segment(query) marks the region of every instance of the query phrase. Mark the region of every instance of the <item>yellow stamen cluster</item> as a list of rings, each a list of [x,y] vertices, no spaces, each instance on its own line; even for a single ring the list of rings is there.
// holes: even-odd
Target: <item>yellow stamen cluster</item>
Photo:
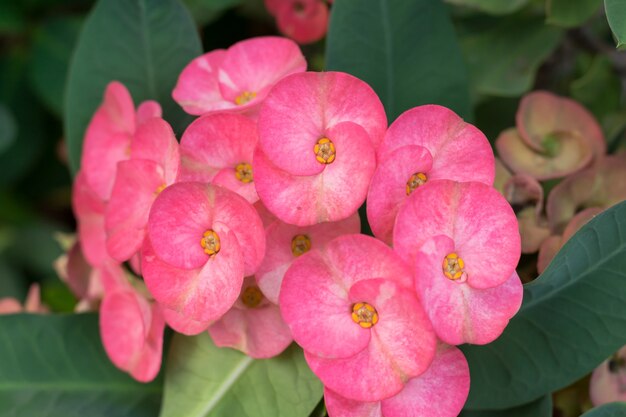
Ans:
[[[167,186],[164,182],[163,184],[159,185],[155,191],[155,195],[159,195]]]
[[[253,182],[253,177],[252,166],[247,163],[239,163],[235,168],[235,175],[238,180],[244,183],[248,183]]]
[[[252,100],[257,96],[256,92],[247,91],[243,91],[240,95],[235,98],[235,104],[239,105],[239,106],[247,104],[247,103]]]
[[[336,152],[334,144],[329,138],[323,137],[317,141],[314,147],[314,152],[316,156],[317,161],[322,164],[329,164],[334,161],[336,156]]]
[[[352,308],[352,312],[351,316],[354,322],[358,324],[363,328],[371,328],[379,321],[379,317],[377,312],[375,308],[369,304],[364,302],[360,302],[354,304]]]
[[[464,263],[463,259],[459,257],[456,253],[452,252],[445,257],[443,261],[442,267],[444,275],[449,279],[455,281],[459,279],[463,276],[464,272]]]
[[[409,179],[406,184],[406,194],[409,195],[417,188],[427,182],[427,177],[425,173],[419,172],[418,173],[414,173]]]
[[[263,301],[264,297],[262,293],[258,287],[254,286],[249,286],[242,291],[240,298],[244,305],[250,308],[254,308],[258,307],[261,303]]]
[[[212,230],[207,230],[203,235],[202,239],[201,239],[200,243],[205,253],[211,256],[217,254],[220,250],[221,246],[219,237],[217,233]]]
[[[296,257],[300,256],[307,252],[311,249],[311,241],[308,236],[303,234],[299,234],[292,238],[291,247],[292,254]]]

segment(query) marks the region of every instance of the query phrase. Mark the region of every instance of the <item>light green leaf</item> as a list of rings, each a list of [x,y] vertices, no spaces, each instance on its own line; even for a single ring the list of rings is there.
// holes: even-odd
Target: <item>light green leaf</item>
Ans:
[[[626,343],[626,231],[626,202],[622,202],[595,217],[567,242],[543,274],[524,288],[524,301],[520,312],[512,319],[502,335],[493,343],[483,346],[463,345],[462,349],[469,363],[472,383],[466,408],[471,409],[502,409],[516,406],[563,387],[582,377]]]
[[[18,315],[0,316],[0,355],[2,362],[0,369],[0,416],[20,417],[154,417],[158,411],[161,393],[161,383],[141,384],[116,369],[109,361],[100,342],[97,315]]]
[[[597,407],[590,410],[582,415],[581,417],[622,417],[626,416],[626,402],[614,402]]]
[[[563,33],[560,29],[544,25],[543,19],[539,17],[511,16],[504,18],[493,18],[482,16],[474,19],[468,19],[461,22],[461,45],[469,68],[472,87],[477,93],[499,96],[518,96],[531,89],[537,70],[543,61],[549,56],[559,43],[562,37]]]
[[[551,394],[547,394],[532,402],[517,407],[501,410],[463,410],[459,416],[460,417],[552,417],[553,413],[552,400]]]
[[[566,28],[579,26],[592,17],[594,13],[598,11],[602,3],[602,0],[546,0],[546,7],[547,23]]]
[[[461,6],[465,6],[476,9],[489,14],[498,15],[508,14],[518,10],[527,4],[530,0],[446,0],[448,3]]]
[[[188,62],[202,52],[196,28],[188,12],[178,0],[99,0],[85,24],[71,63],[67,88],[65,123],[72,172],[78,171],[84,132],[93,113],[102,100],[105,87],[111,80],[118,80],[128,87],[137,105],[141,100],[156,99],[163,107],[164,118],[179,132],[191,120],[171,98],[171,93],[181,71]]]
[[[322,385],[307,367],[301,350],[293,345],[278,357],[264,360],[255,360],[235,350],[215,347],[207,332],[194,337],[188,337],[178,334],[174,336],[169,354],[165,379],[165,392],[160,417],[222,417],[226,416],[241,417],[307,417],[318,403],[322,395]]]
[[[626,3],[622,0],[604,0],[606,14],[609,25],[617,41],[617,47],[620,48],[626,46]]]
[[[362,0],[342,0],[333,4],[326,51],[326,69],[347,72],[367,82],[378,94],[385,107],[390,122],[404,111],[418,105],[433,103],[449,107],[463,117],[470,118],[470,106],[466,70],[456,39],[455,33],[444,5],[438,0],[379,0],[367,2],[367,7]]]

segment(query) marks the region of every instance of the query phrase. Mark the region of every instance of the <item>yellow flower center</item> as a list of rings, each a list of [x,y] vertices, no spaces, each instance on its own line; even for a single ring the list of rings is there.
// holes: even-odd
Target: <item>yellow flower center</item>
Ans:
[[[235,168],[235,175],[238,180],[244,183],[248,183],[253,182],[253,177],[252,166],[247,163],[239,163]]]
[[[256,96],[256,92],[247,91],[243,91],[240,95],[235,98],[235,104],[240,106],[243,105],[247,104],[249,101],[253,100]]]
[[[379,321],[379,317],[377,312],[375,308],[369,304],[365,302],[360,302],[354,304],[352,308],[352,312],[351,316],[354,322],[358,324],[363,328],[371,328]]]
[[[311,241],[308,236],[303,234],[299,234],[292,238],[291,247],[292,254],[296,257],[300,256],[307,252],[311,249]]]
[[[314,147],[314,152],[316,156],[317,161],[322,164],[329,164],[334,161],[336,156],[336,152],[334,144],[329,138],[323,137],[317,141]]]
[[[204,233],[200,243],[205,253],[211,256],[215,255],[219,252],[221,247],[219,235],[215,231],[211,230],[204,231]]]
[[[167,186],[165,183],[160,185],[159,185],[155,191],[155,195],[159,195]]]
[[[427,182],[427,177],[425,173],[419,172],[418,173],[414,173],[409,179],[406,184],[406,194],[409,195],[417,188]]]
[[[264,298],[263,294],[257,286],[249,286],[244,289],[241,294],[240,298],[244,305],[250,308],[254,308],[258,307]]]
[[[443,273],[448,279],[456,281],[462,278],[465,273],[464,270],[464,263],[463,259],[459,257],[456,253],[452,252],[445,257],[442,264]]]

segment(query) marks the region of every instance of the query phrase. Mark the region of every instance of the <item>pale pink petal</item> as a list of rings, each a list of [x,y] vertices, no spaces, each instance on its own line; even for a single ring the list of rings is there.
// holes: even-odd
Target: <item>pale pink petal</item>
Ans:
[[[367,402],[353,400],[345,398],[325,387],[324,390],[324,398],[327,411],[329,417],[386,417],[382,414],[381,401]]]
[[[163,345],[163,340],[165,324],[163,316],[157,304],[152,304],[151,309],[151,319],[147,336],[143,348],[138,357],[134,365],[130,370],[131,376],[140,382],[148,382],[153,380],[159,372],[161,365]]]
[[[624,388],[626,385],[626,366],[623,365],[626,358],[626,347],[622,347],[619,351],[615,353],[612,357],[601,363],[593,372],[590,383],[590,399],[595,407],[611,402],[618,401],[626,401],[626,391]]]
[[[253,204],[262,221],[264,228],[269,227],[273,222],[277,220],[277,219],[263,204],[260,200]]]
[[[110,260],[102,265],[94,269],[95,274],[93,278],[100,285],[102,294],[104,295],[119,291],[124,291],[132,289],[132,287],[125,274],[126,273],[123,267],[118,263],[112,260]]]
[[[558,235],[552,235],[545,239],[540,246],[538,255],[537,264],[537,269],[539,274],[543,273],[562,246],[563,242],[562,236]]]
[[[105,214],[105,225],[107,233],[107,240],[106,244],[109,255],[118,261],[123,262],[131,258],[140,248],[145,237],[150,209],[159,192],[159,187],[164,186],[163,168],[152,160],[134,159],[119,162],[116,179]]]
[[[282,33],[301,44],[313,43],[323,38],[327,31],[329,16],[328,6],[322,0],[291,0],[284,2],[276,11],[277,26]]]
[[[419,188],[419,192],[414,192],[400,208],[394,230],[394,249],[406,262],[415,265],[415,254],[426,240],[438,235],[446,235],[454,241],[454,250],[465,262],[465,269],[469,285],[475,288],[487,288],[499,285],[509,278],[517,265],[521,252],[521,241],[516,217],[508,202],[494,188],[478,182],[459,183],[447,180],[434,180]],[[443,257],[437,260],[441,266]]]
[[[223,169],[217,173],[211,182],[216,185],[226,188],[236,193],[246,199],[249,203],[253,204],[259,200],[258,194],[257,194],[254,182],[250,182],[246,183],[239,180],[236,175],[236,169],[229,167]]]
[[[546,220],[537,216],[537,209],[534,207],[526,207],[518,212],[517,215],[521,239],[521,249],[522,253],[528,254],[537,252],[544,240],[548,238],[551,233]]]
[[[47,312],[48,310],[46,306],[42,305],[41,300],[41,295],[40,288],[39,284],[34,283],[30,287],[24,304],[24,308],[26,312],[30,313],[34,313]]]
[[[214,110],[227,109],[235,107],[234,103],[228,102],[223,99],[220,91],[217,77],[217,73],[222,62],[226,54],[225,50],[218,49],[200,56],[191,61],[183,70],[180,75],[172,94],[175,101],[188,113],[194,115],[200,115]]]
[[[161,107],[159,103],[153,100],[146,100],[139,105],[137,109],[136,115],[137,119],[137,126],[140,126],[148,121],[153,118],[162,118],[162,111]]]
[[[78,299],[82,299],[88,297],[88,291],[92,269],[84,257],[80,247],[80,243],[78,241],[69,249],[67,257],[66,274],[66,278],[64,281],[68,286],[72,292]]]
[[[206,331],[211,324],[211,320],[206,322],[194,320],[172,309],[161,307],[161,310],[167,325],[177,332],[186,335],[196,335]]]
[[[14,314],[19,313],[23,311],[23,307],[21,303],[16,299],[8,297],[0,299],[0,314]]]
[[[72,204],[73,210],[77,219],[77,227],[78,239],[81,246],[82,252],[90,265],[95,266],[103,264],[109,257],[106,248],[106,244],[105,221],[104,216],[106,205],[88,185],[82,169],[77,175],[74,181],[72,192]]]
[[[495,173],[494,188],[507,197],[504,193],[504,186],[512,175],[512,174],[506,167],[499,158],[495,157]]]
[[[365,199],[368,187],[376,165],[374,151],[365,132],[360,126],[346,122],[338,125],[328,132],[336,148],[336,160],[325,166],[320,174],[309,176],[295,176],[280,169],[271,162],[270,158],[258,148],[254,160],[255,184],[260,198],[268,209],[283,221],[301,226],[306,226],[318,223],[345,219],[356,212]]]
[[[141,159],[153,161],[159,165],[164,173],[164,183],[168,184],[172,184],[176,178],[178,173],[180,159],[178,142],[176,140],[173,130],[167,122],[160,118],[153,118],[138,127],[131,146],[131,159]]]

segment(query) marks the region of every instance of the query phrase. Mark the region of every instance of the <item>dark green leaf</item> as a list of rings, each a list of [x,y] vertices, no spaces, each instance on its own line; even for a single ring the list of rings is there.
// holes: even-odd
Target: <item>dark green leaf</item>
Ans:
[[[178,0],[101,0],[97,4],[85,24],[71,63],[67,88],[65,124],[72,172],[78,171],[84,132],[93,113],[102,100],[105,86],[112,80],[118,80],[128,87],[136,103],[148,99],[155,99],[162,105],[165,119],[171,123],[175,130],[181,130],[190,119],[171,98],[171,92],[182,69],[193,58],[201,54],[201,46],[195,26],[188,12]]]
[[[0,154],[14,142],[17,135],[17,127],[14,116],[11,111],[7,106],[0,102]]]
[[[620,80],[617,76],[609,59],[605,56],[601,55],[597,55],[593,60],[590,66],[583,76],[577,79],[570,84],[571,97],[585,106],[599,118],[604,116],[619,109],[621,85]]]
[[[516,406],[568,385],[588,373],[615,351],[626,343],[626,225],[626,202],[622,202],[595,217],[568,241],[542,275],[536,280],[525,286],[523,306],[497,341],[484,346],[462,346],[469,363],[472,383],[466,407],[470,409],[502,409]]]
[[[619,48],[626,45],[626,3],[622,0],[604,0],[606,13],[609,25],[617,41],[617,47]]]
[[[12,315],[0,317],[0,355],[2,362],[0,369],[0,415],[18,417],[153,417],[158,413],[161,391],[161,383],[140,384],[116,369],[109,361],[100,343],[97,316],[93,315]]]
[[[167,364],[163,405],[160,417],[222,417],[226,416],[247,417],[307,417],[318,403],[322,395],[322,386],[318,379],[308,369],[301,350],[293,345],[278,357],[264,360],[255,360],[235,350],[215,347],[207,332],[194,337],[187,337],[179,334],[175,335],[171,346]]]
[[[582,415],[581,417],[626,417],[626,402],[614,402],[597,407],[590,410]]]
[[[218,18],[228,9],[240,5],[244,0],[184,0],[185,5],[188,7],[191,14],[198,25],[203,26],[213,21]]]
[[[545,26],[542,18],[538,17],[511,16],[504,18],[491,18],[483,16],[482,17],[461,22],[463,33],[461,43],[469,68],[472,87],[477,93],[500,96],[518,96],[529,90],[532,86],[536,72],[542,62],[547,58],[560,42],[563,32],[557,28]]]
[[[439,0],[380,0],[367,2],[367,6],[360,0],[342,0],[333,5],[326,50],[327,69],[347,72],[365,81],[373,87],[380,97],[391,122],[404,111],[418,105],[433,103],[449,107],[465,118],[470,118],[469,94],[465,66],[456,39],[455,33],[445,8]]]
[[[518,10],[528,3],[530,0],[446,0],[448,3],[473,8],[490,14],[497,15],[508,14]]]
[[[546,0],[546,7],[547,23],[562,27],[568,28],[578,26],[587,21],[601,6],[603,0]]]
[[[517,407],[501,410],[466,410],[462,411],[459,417],[552,417],[553,413],[552,404],[552,398],[551,394],[548,394],[535,401]]]

